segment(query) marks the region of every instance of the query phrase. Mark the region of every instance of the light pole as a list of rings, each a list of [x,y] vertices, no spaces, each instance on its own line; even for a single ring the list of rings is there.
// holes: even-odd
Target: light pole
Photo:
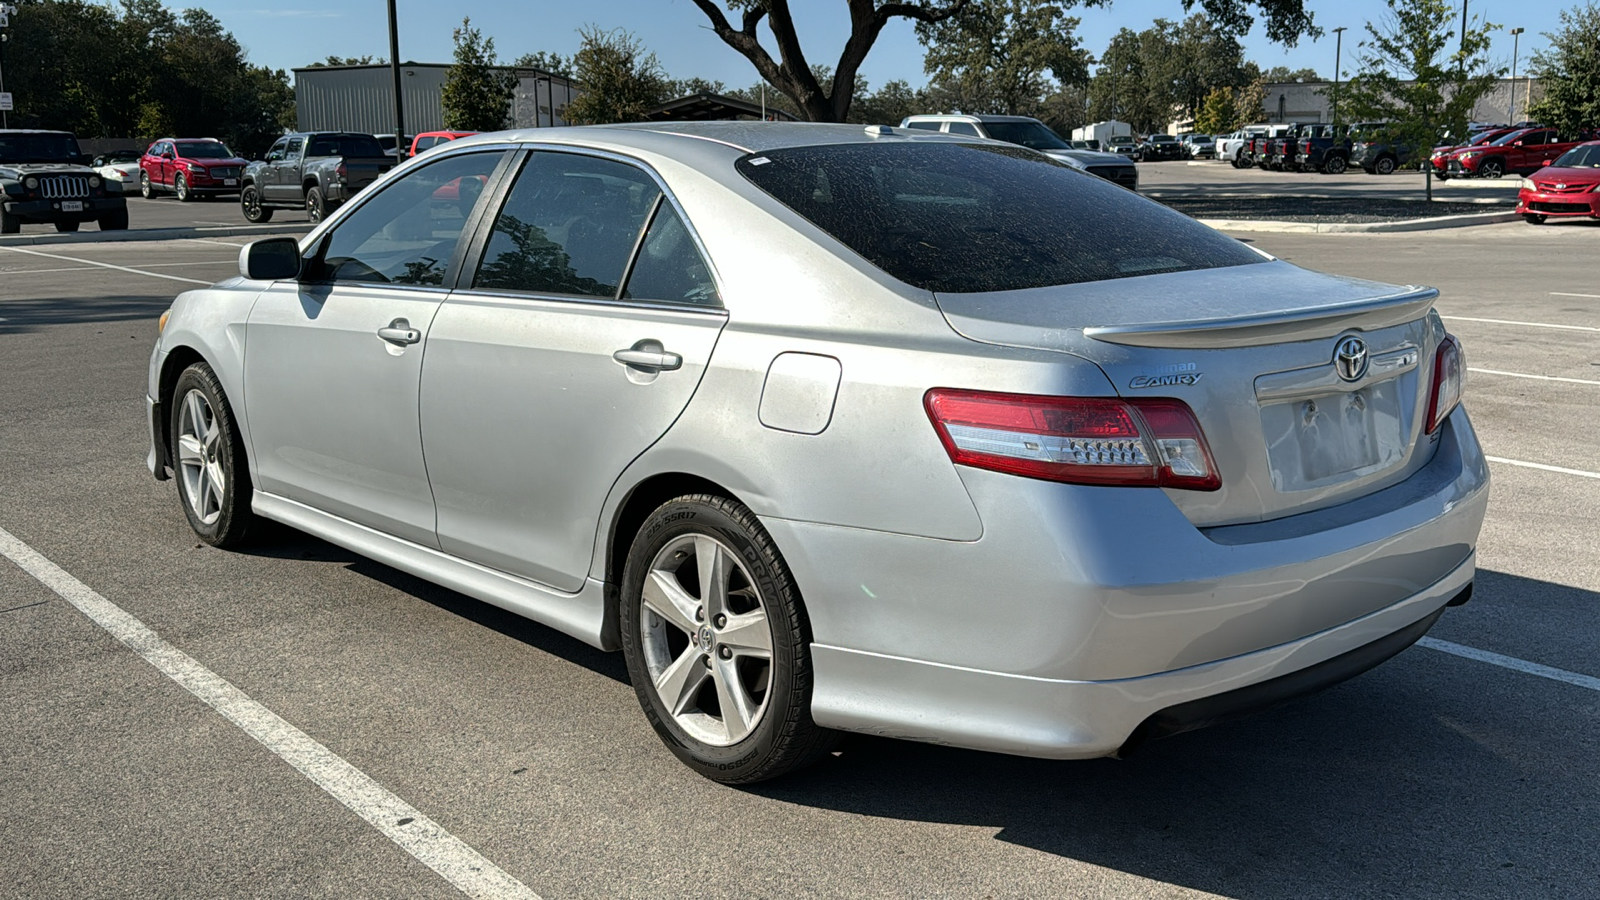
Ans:
[[[405,161],[405,152],[409,149],[404,143],[404,116],[401,73],[399,60],[396,0],[388,0],[387,5],[389,32],[390,62],[393,84],[395,108],[396,164]]]
[[[1509,106],[1508,126],[1515,125],[1517,118],[1515,114],[1516,74],[1519,36],[1526,29],[1520,27],[1509,30],[1514,39],[1513,65],[1511,71],[1511,100]]]
[[[1342,33],[1348,29],[1342,26],[1332,29],[1336,36],[1336,61],[1334,85],[1332,119],[1335,126],[1339,124],[1338,107],[1341,75]]]
[[[1460,49],[1458,59],[1458,67],[1464,70],[1466,58],[1465,51],[1465,42],[1468,22],[1467,15],[1468,0],[1463,0],[1463,5],[1462,20],[1460,38]]]

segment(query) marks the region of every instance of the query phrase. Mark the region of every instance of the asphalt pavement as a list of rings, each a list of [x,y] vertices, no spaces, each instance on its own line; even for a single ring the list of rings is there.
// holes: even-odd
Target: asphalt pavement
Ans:
[[[242,553],[206,548],[189,531],[173,488],[145,472],[144,381],[157,315],[188,285],[231,276],[241,238],[0,250],[0,528],[409,805],[538,897],[1264,897],[1593,897],[1600,879],[1600,689],[1595,637],[1600,611],[1600,286],[1600,226],[1514,224],[1428,234],[1247,236],[1257,246],[1313,269],[1441,288],[1440,311],[1466,348],[1469,407],[1495,476],[1474,600],[1440,619],[1430,638],[1489,656],[1488,662],[1422,646],[1327,692],[1238,722],[1152,744],[1128,761],[1046,762],[861,737],[819,765],[778,783],[737,790],[700,779],[667,754],[639,711],[620,658],[288,529],[275,529]],[[169,678],[19,566],[0,558],[0,804],[0,897],[457,897],[461,892],[368,821]]]

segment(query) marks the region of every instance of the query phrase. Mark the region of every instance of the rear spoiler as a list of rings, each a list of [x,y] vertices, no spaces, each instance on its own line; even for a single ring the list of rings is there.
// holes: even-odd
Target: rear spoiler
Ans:
[[[1428,287],[1410,286],[1400,293],[1301,310],[1274,312],[1227,318],[1106,326],[1092,326],[1082,329],[1085,336],[1102,342],[1134,346],[1170,348],[1226,348],[1329,337],[1346,330],[1374,330],[1408,322],[1425,313],[1438,297],[1438,290]]]

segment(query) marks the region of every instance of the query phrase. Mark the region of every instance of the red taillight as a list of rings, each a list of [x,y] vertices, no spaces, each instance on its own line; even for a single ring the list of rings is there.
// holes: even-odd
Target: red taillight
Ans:
[[[1069,483],[1118,486],[1157,486],[1206,491],[1220,489],[1221,481],[1197,419],[1185,402],[1158,397],[1133,399],[1056,397],[934,388],[925,395],[925,408],[953,463],[1024,476]]]
[[[1302,142],[1301,148],[1302,152],[1309,154],[1312,149],[1312,142],[1309,140]]]
[[[342,179],[347,176],[347,172],[346,165],[342,162],[336,166],[336,174]]]
[[[1465,369],[1459,344],[1453,336],[1447,334],[1437,349],[1433,370],[1431,396],[1428,411],[1426,432],[1432,435],[1461,401],[1464,385]]]

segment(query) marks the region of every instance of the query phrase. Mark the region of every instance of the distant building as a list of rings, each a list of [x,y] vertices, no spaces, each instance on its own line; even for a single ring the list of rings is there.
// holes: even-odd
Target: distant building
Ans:
[[[380,134],[391,133],[395,130],[392,70],[388,65],[359,65],[294,68],[298,128],[302,131],[340,130]],[[569,103],[583,92],[567,77],[532,68],[501,67],[517,78],[511,108],[511,127],[526,128],[568,124],[563,116]],[[406,62],[401,68],[406,133],[443,130],[442,90],[450,65]]]
[[[1269,123],[1332,122],[1332,82],[1267,83],[1261,121]],[[1469,117],[1473,122],[1512,123],[1526,119],[1528,106],[1543,96],[1543,87],[1539,80],[1519,77],[1515,82],[1515,111],[1511,109],[1513,89],[1513,79],[1501,79],[1477,104]],[[1341,112],[1341,119],[1348,121],[1349,116]]]

